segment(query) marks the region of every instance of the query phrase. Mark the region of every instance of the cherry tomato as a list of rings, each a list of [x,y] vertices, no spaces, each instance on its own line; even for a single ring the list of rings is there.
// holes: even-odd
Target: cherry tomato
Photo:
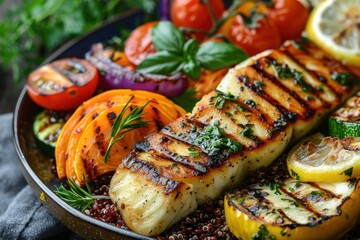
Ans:
[[[303,30],[304,30],[310,11],[298,0],[273,0],[273,5],[268,8],[268,15],[273,21],[278,30],[282,41],[290,39],[296,39],[300,37]]]
[[[234,17],[230,19],[230,23],[226,23],[227,25],[228,31],[227,35],[230,41],[243,50],[250,56],[254,55],[267,49],[277,48],[281,45],[280,37],[278,33],[277,29],[272,21],[265,13],[265,9],[262,7],[256,7],[255,3],[248,3],[239,8],[238,10],[242,15],[239,14]]]
[[[214,23],[209,10],[204,1],[200,0],[176,0],[172,2],[171,11],[171,18],[173,23],[178,27],[186,27],[203,31],[208,31],[212,28]],[[222,0],[208,0],[214,15],[218,19],[224,14],[225,8],[224,4]],[[202,34],[195,34],[200,40],[206,35]]]
[[[153,26],[158,23],[158,21],[154,21],[142,25],[133,30],[128,38],[126,42],[124,51],[129,61],[136,65],[138,65],[149,55],[156,52],[154,45],[153,47],[153,45],[151,37],[151,31]]]
[[[67,59],[58,60],[43,66],[32,72],[27,79],[26,85],[29,96],[35,103],[44,108],[59,111],[63,111],[75,109],[77,107],[83,102],[91,97],[94,93],[97,87],[99,80],[98,70],[91,64],[85,60],[74,58],[65,58]]]

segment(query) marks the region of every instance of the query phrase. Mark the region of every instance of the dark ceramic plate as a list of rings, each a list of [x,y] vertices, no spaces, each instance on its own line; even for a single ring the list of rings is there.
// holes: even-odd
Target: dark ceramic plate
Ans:
[[[24,175],[27,181],[32,188],[34,192],[55,216],[65,225],[80,236],[86,239],[151,239],[97,220],[78,211],[67,204],[58,197],[53,191],[61,183],[52,172],[51,168],[53,164],[50,159],[37,149],[32,132],[32,124],[35,117],[42,109],[32,102],[24,87],[18,99],[14,115],[13,124],[13,133],[15,146]],[[44,63],[50,62],[56,59],[68,57],[83,57],[84,53],[88,51],[93,43],[102,42],[108,40],[113,36],[118,35],[120,27],[131,29],[135,28],[136,24],[143,22],[144,14],[139,11],[131,11],[119,18],[105,24],[96,30],[82,38],[74,40],[65,45],[49,57]]]

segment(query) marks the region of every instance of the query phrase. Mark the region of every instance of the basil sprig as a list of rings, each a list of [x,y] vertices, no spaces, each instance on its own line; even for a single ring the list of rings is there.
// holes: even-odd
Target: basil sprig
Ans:
[[[162,21],[153,27],[151,34],[153,44],[157,52],[145,58],[137,68],[137,70],[143,73],[152,74],[172,75],[180,71],[192,79],[195,80],[199,79],[201,74],[201,68],[212,70],[216,70],[230,66],[242,61],[247,58],[247,55],[241,50],[232,44],[224,42],[209,42],[199,45],[198,41],[194,39],[185,40],[184,34],[170,22]]]

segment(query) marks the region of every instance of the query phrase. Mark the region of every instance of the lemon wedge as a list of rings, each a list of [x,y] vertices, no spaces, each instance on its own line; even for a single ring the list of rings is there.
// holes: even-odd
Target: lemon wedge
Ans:
[[[289,173],[292,177],[303,182],[336,182],[347,181],[348,179],[360,176],[360,138],[350,137],[341,140],[337,138],[329,137],[324,137],[322,134],[318,133],[302,141],[291,150],[287,158],[287,165]]]
[[[360,66],[360,27],[359,29],[360,21],[360,0],[325,0],[315,7],[311,14],[307,23],[306,30],[309,39],[316,43],[317,45],[337,59],[341,61],[345,64]]]

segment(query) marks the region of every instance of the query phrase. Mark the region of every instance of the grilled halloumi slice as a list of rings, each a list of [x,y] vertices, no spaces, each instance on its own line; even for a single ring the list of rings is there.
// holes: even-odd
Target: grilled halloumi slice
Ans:
[[[272,236],[273,239],[339,239],[344,235],[359,221],[358,217],[360,209],[360,188],[358,179],[353,179],[348,182],[324,183],[301,183],[294,179],[290,178],[282,182],[269,182],[253,184],[245,188],[226,193],[224,202],[225,206],[225,216],[229,227],[232,233],[240,239],[246,240],[254,239],[255,236],[267,233],[262,239]]]
[[[132,151],[119,166],[110,184],[110,195],[129,226],[133,231],[146,235],[157,235],[172,224],[193,211],[197,205],[211,199],[215,199],[227,189],[231,188],[243,181],[248,172],[267,166],[283,152],[290,142],[299,139],[316,127],[324,115],[340,104],[351,92],[351,78],[355,78],[351,70],[344,67],[340,69],[338,65],[326,64],[329,59],[316,59],[306,52],[307,47],[316,48],[309,43],[305,43],[302,49],[292,55],[284,47],[278,50],[269,50],[250,59],[229,71],[216,90],[203,97],[197,104],[192,112],[164,127],[161,132],[150,135],[142,142],[137,144]],[[322,64],[327,66],[328,75],[321,79],[315,74],[307,69],[298,57],[300,53],[313,60],[314,64]],[[349,72],[350,80],[345,83],[331,79],[333,72],[342,70]],[[172,212],[156,210],[160,206],[148,204],[154,197],[157,193],[157,199],[162,202],[162,207]],[[162,183],[175,180],[175,185],[169,189]],[[179,200],[182,207],[174,207],[177,199],[173,196],[182,196]],[[285,46],[298,46],[296,42],[287,42]],[[314,71],[324,71],[322,67],[313,66]],[[140,194],[145,188],[153,194]],[[142,165],[153,171],[143,171]],[[129,188],[135,194],[128,194]],[[152,219],[156,219],[153,224],[149,224]]]

